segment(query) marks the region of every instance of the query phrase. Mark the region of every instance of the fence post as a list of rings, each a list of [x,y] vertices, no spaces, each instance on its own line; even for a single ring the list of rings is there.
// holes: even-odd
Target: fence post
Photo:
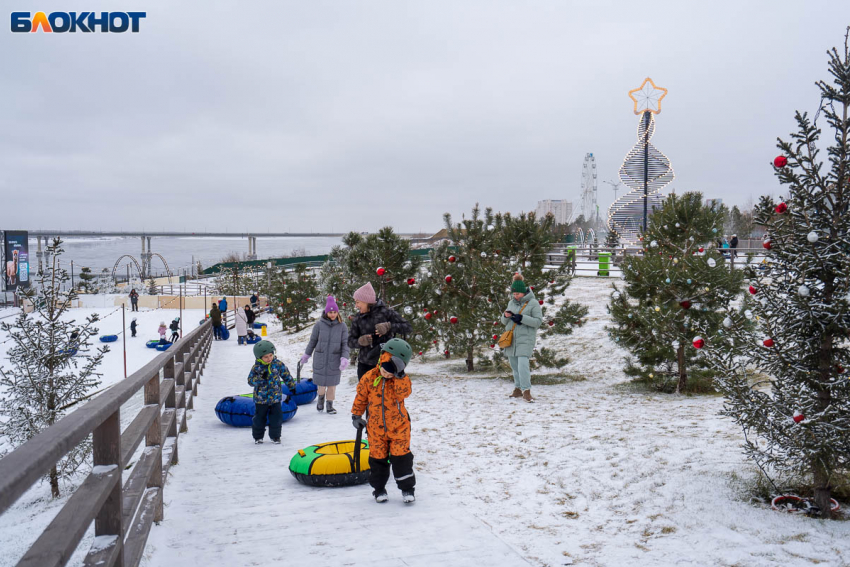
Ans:
[[[146,435],[146,447],[158,447],[159,458],[155,459],[154,469],[148,479],[147,488],[156,488],[163,489],[162,470],[162,458],[161,453],[162,447],[161,412],[157,411],[156,416]],[[145,405],[160,405],[160,373],[157,371],[145,385],[144,390],[144,401]],[[163,518],[163,499],[158,497],[154,515],[154,522],[159,523]]]
[[[120,441],[121,437],[120,407],[93,431],[93,463],[95,467],[104,466],[120,467],[121,459]],[[119,476],[119,480],[115,485],[103,506],[95,517],[95,536],[108,535],[113,535],[117,537],[117,545],[120,546],[117,565],[124,567],[124,553],[123,549],[124,529],[122,522],[123,511],[122,482]]]

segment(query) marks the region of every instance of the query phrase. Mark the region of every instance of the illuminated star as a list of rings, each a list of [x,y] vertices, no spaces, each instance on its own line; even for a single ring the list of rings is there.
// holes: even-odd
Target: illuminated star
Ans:
[[[634,102],[634,114],[639,115],[647,111],[653,114],[657,114],[661,112],[661,101],[667,94],[667,89],[655,85],[651,78],[647,77],[639,88],[629,91],[629,96]]]

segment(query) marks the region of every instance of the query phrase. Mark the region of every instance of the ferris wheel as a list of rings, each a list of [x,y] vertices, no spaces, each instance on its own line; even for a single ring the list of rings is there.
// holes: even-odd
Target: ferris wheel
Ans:
[[[587,221],[591,221],[595,224],[598,224],[598,216],[599,218],[597,199],[598,194],[596,161],[593,153],[587,153],[584,159],[581,184],[582,194],[582,198],[581,213]]]

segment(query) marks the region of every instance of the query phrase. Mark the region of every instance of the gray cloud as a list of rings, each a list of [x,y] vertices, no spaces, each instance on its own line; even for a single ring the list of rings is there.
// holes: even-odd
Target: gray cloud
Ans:
[[[372,230],[389,223],[404,231],[440,229],[444,210],[459,216],[477,201],[503,211],[532,210],[539,198],[568,198],[578,203],[582,161],[586,151],[596,154],[600,180],[615,180],[622,159],[634,143],[637,123],[626,94],[648,75],[668,90],[653,142],[674,163],[677,191],[696,189],[732,204],[779,190],[768,163],[776,153],[775,138],[792,130],[794,109],[815,111],[818,100],[813,82],[825,77],[825,50],[841,42],[850,14],[845,2],[745,2],[516,2],[487,0],[458,2],[159,2],[148,8],[139,34],[0,34],[0,50],[5,74],[0,101],[0,189],[4,205],[0,218],[3,227],[43,228],[291,230]],[[21,2],[6,9],[23,10],[119,9],[115,3]],[[613,200],[610,188],[600,182],[600,204]]]

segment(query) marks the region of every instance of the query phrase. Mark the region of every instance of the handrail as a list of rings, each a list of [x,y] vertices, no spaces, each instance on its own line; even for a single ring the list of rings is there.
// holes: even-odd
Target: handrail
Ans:
[[[54,519],[17,565],[45,567],[64,565],[71,557],[89,525],[95,521],[95,536],[114,536],[108,545],[99,544],[90,551],[85,560],[86,565],[138,565],[152,522],[162,519],[162,491],[168,468],[177,461],[177,436],[186,429],[186,410],[192,408],[198,382],[211,347],[211,324],[204,322],[162,354],[131,375],[31,439],[0,460],[0,515],[4,512],[67,453],[87,437],[92,434],[94,470],[74,492]],[[125,430],[121,432],[120,408],[135,394],[143,388],[145,404]],[[143,438],[146,446],[126,482],[122,484],[122,470]]]

